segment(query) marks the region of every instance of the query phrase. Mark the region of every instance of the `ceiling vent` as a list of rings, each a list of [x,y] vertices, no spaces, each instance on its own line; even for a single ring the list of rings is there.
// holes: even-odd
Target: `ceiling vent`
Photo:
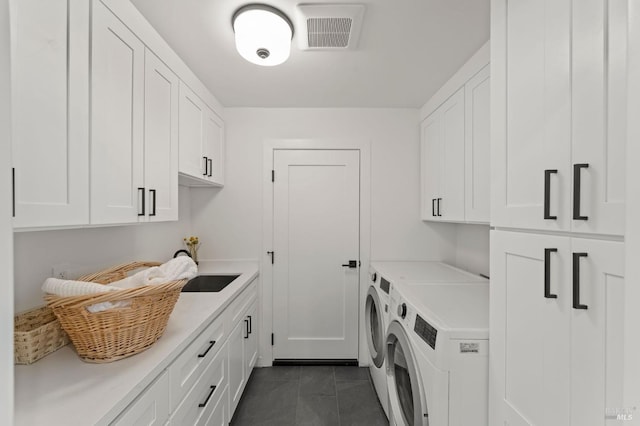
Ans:
[[[357,48],[365,7],[359,4],[300,4],[297,8],[297,26],[301,30],[296,34],[300,50],[345,50]]]

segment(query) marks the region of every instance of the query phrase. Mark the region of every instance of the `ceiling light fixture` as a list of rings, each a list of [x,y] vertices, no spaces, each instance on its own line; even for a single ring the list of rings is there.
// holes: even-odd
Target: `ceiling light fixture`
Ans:
[[[232,24],[235,34],[236,48],[240,55],[248,61],[258,65],[267,66],[279,65],[287,60],[290,54],[291,44],[294,30],[291,22],[285,14],[276,8],[263,4],[249,4],[238,9],[233,15]]]

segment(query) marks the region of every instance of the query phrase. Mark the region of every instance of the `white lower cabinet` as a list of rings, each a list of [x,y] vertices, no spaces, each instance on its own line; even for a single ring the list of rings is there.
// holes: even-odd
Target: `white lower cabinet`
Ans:
[[[112,425],[131,426],[141,426],[164,425],[169,415],[169,379],[168,374],[165,370],[155,381],[112,423]]]
[[[171,425],[205,425],[219,402],[226,403],[223,398],[227,383],[226,347],[223,345],[221,349],[211,362],[179,406],[171,416]]]
[[[257,332],[258,328],[257,315],[257,288],[254,282],[228,309],[228,317],[227,321],[230,331],[228,342],[229,388],[230,413],[233,414],[239,402],[253,367],[257,359]]]
[[[257,328],[257,324],[256,320],[257,316],[257,301],[254,301],[247,311],[246,318],[248,321],[248,332],[244,341],[244,366],[246,379],[248,380],[251,372],[257,361],[258,349]]]
[[[226,351],[226,347],[222,348],[225,342],[224,323],[223,318],[219,317],[184,351],[176,359],[171,365],[168,370],[171,384],[171,409],[175,410],[178,405],[202,375],[204,371],[216,354]]]
[[[258,322],[257,280],[255,280],[179,354],[148,388],[135,399],[111,424],[124,426],[135,425],[170,425],[174,426],[197,425],[207,425],[224,426],[228,425],[245,388],[246,383],[257,360],[258,348],[257,336]]]
[[[491,298],[491,355],[490,424],[579,426],[608,424],[605,419],[607,412],[624,406],[622,397],[624,333],[624,244],[620,242],[563,236],[501,231],[492,231]]]
[[[246,381],[244,362],[244,339],[246,326],[244,322],[238,322],[229,336],[228,345],[229,384],[230,411],[234,412],[240,400]]]

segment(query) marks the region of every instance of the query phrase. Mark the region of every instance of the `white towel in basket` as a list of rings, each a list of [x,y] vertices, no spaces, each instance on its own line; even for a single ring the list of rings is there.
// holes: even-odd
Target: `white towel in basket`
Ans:
[[[63,297],[69,297],[108,292],[118,290],[107,285],[90,282],[80,281],[66,280],[54,278],[47,278],[43,284],[42,290],[47,293]]]
[[[156,285],[178,280],[187,279],[191,279],[197,275],[197,266],[193,260],[187,256],[178,256],[159,266],[148,268],[122,280],[116,281],[110,284],[110,286],[122,289],[132,288],[144,285]]]

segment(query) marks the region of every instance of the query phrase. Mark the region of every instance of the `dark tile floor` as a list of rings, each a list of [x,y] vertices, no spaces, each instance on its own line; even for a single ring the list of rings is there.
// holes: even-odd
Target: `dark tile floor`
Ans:
[[[354,426],[358,425],[367,426],[388,425],[388,421],[378,400],[370,378],[368,368],[337,366],[277,366],[275,367],[254,369],[231,423],[232,426]]]

